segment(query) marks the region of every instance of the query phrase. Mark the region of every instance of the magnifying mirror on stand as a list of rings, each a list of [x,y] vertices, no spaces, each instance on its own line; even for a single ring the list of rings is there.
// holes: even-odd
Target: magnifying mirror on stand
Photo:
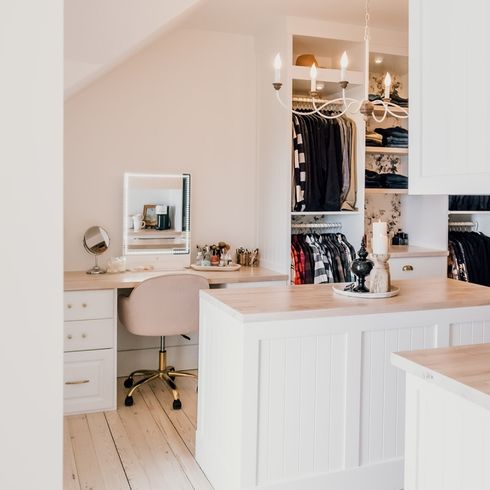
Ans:
[[[94,255],[95,261],[95,265],[91,269],[87,271],[87,274],[102,274],[106,272],[106,270],[99,267],[98,262],[98,256],[105,252],[108,248],[110,243],[108,232],[103,228],[98,226],[91,227],[85,232],[83,242],[84,247],[88,253]]]

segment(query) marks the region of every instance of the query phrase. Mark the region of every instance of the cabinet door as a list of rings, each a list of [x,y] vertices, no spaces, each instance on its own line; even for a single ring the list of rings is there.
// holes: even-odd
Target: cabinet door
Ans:
[[[410,194],[488,194],[490,187],[490,91],[487,85],[490,75],[490,2],[486,0],[410,0]]]

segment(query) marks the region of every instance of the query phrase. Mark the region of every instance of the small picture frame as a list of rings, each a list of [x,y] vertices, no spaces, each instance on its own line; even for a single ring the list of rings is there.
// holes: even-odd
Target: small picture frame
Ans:
[[[156,226],[157,222],[156,213],[156,205],[154,204],[146,204],[144,205],[143,214],[143,220],[144,220],[146,224],[146,228]]]

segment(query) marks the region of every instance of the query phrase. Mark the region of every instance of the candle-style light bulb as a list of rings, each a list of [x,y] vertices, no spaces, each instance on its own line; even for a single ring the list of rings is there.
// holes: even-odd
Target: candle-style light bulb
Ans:
[[[280,53],[277,53],[274,59],[274,83],[280,83],[281,77],[282,60],[281,59]]]
[[[348,66],[348,57],[346,52],[344,51],[341,57],[340,62],[341,71],[340,72],[340,81],[347,81],[346,70]]]
[[[390,97],[390,92],[392,80],[391,76],[389,72],[387,72],[384,80],[385,90],[384,98],[387,99],[391,98]]]
[[[316,82],[318,74],[317,68],[315,64],[312,64],[310,71],[311,84],[310,89],[311,92],[315,92],[317,91]]]

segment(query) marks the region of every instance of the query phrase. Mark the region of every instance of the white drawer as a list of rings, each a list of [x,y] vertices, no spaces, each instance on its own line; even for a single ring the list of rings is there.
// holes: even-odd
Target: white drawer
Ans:
[[[410,279],[429,278],[437,277],[444,278],[447,274],[447,257],[414,257],[412,258],[393,258],[389,260],[391,277],[394,280]]]
[[[77,352],[72,352],[64,354],[64,410],[65,414],[115,409],[115,388],[114,349]]]
[[[113,318],[114,314],[114,290],[99,290],[95,291],[91,290],[89,291],[68,291],[64,293],[64,317],[65,321],[80,320],[108,318]]]
[[[97,320],[89,320],[65,322],[64,327],[64,352],[98,349],[103,349],[112,348],[114,345],[115,328],[113,319],[101,319]]]

